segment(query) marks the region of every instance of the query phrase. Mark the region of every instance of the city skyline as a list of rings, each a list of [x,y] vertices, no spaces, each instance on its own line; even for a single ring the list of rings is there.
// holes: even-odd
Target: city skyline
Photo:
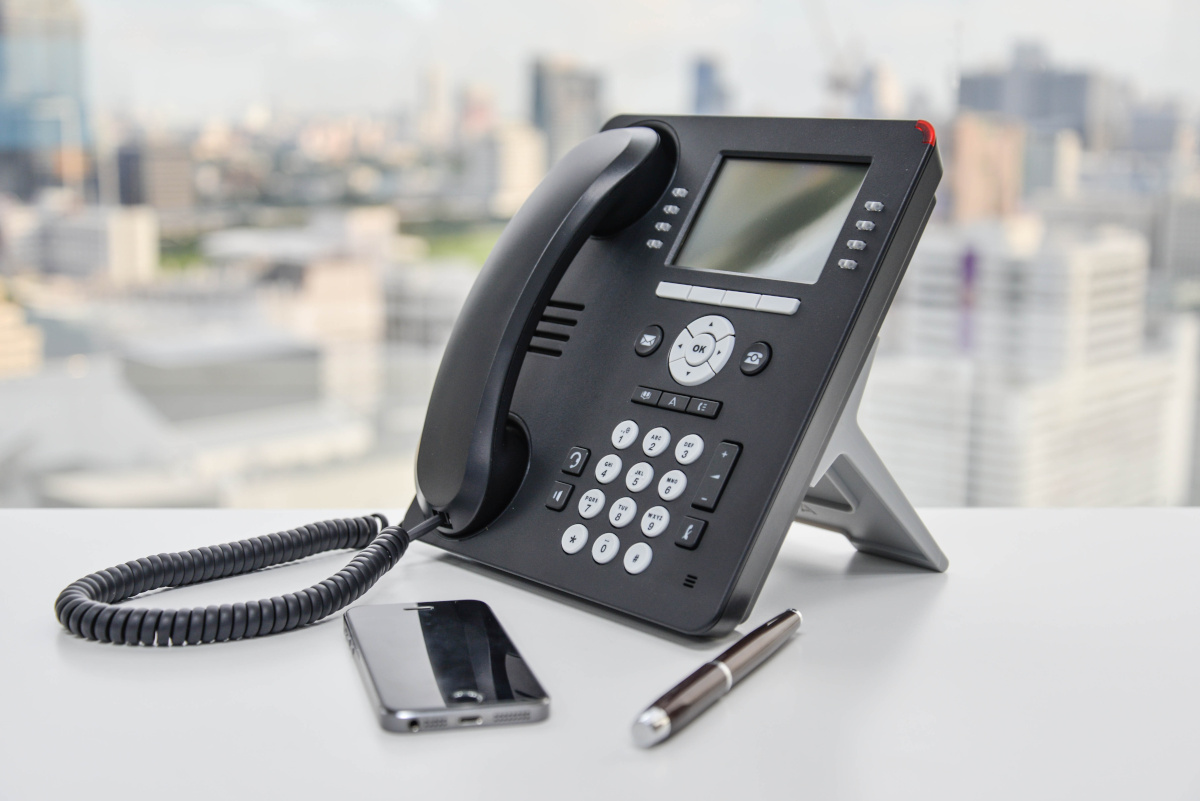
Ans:
[[[88,90],[98,110],[132,113],[166,124],[192,124],[211,117],[235,117],[256,104],[293,112],[382,112],[415,105],[420,72],[435,63],[446,69],[452,85],[487,84],[503,117],[527,119],[531,103],[527,77],[536,57],[568,56],[605,76],[605,111],[687,111],[692,91],[690,65],[699,54],[719,59],[729,84],[731,113],[809,115],[822,113],[827,75],[847,59],[859,68],[880,62],[893,71],[912,97],[924,97],[934,112],[950,113],[959,71],[1006,65],[1016,41],[1040,40],[1066,68],[1095,70],[1130,81],[1136,90],[1152,98],[1174,97],[1195,105],[1200,92],[1186,77],[1200,72],[1200,52],[1187,46],[1184,31],[1200,28],[1200,7],[1171,0],[1108,9],[1100,16],[1081,3],[1038,4],[1030,1],[997,8],[936,0],[900,5],[872,2],[850,8],[819,3],[735,5],[711,0],[698,4],[665,1],[648,8],[628,1],[575,9],[537,0],[499,6],[471,0],[366,0],[337,4],[316,0],[236,2],[220,0],[196,6],[166,6],[146,0],[80,0],[86,23]]]

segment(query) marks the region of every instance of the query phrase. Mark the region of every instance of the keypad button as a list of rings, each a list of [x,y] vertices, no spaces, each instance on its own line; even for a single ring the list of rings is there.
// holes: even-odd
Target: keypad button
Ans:
[[[686,411],[690,414],[710,418],[715,418],[720,410],[721,402],[699,398],[692,398]]]
[[[647,433],[643,440],[642,445],[643,452],[650,457],[654,457],[668,448],[671,441],[671,436],[669,431],[663,427],[656,427]]]
[[[626,552],[623,561],[624,568],[630,574],[634,575],[639,574],[648,568],[653,558],[653,552],[650,546],[644,542],[639,542],[631,546]]]
[[[721,442],[716,448],[700,481],[692,506],[707,511],[714,511],[740,453],[740,446],[729,442]]]
[[[641,530],[644,535],[652,538],[660,535],[666,530],[670,523],[670,513],[664,506],[655,506],[646,511],[643,515],[641,521]]]
[[[658,484],[658,494],[663,500],[670,501],[682,494],[686,488],[687,484],[687,479],[685,474],[679,470],[672,470],[663,475]]]
[[[602,484],[608,484],[616,480],[622,469],[623,463],[620,457],[615,454],[609,454],[602,459],[597,465],[595,471],[595,476],[597,481]]]
[[[611,439],[613,446],[619,450],[627,448],[637,440],[639,433],[639,428],[636,422],[632,420],[627,420],[618,424],[614,429],[612,433]]]
[[[638,355],[643,357],[651,355],[658,349],[662,342],[664,334],[662,328],[656,325],[649,325],[638,336],[635,346],[635,351]]]
[[[568,483],[562,482],[555,482],[549,497],[546,503],[547,508],[556,511],[562,510],[567,504],[573,491],[574,486]]]
[[[648,463],[642,462],[632,466],[626,476],[626,486],[629,491],[634,492],[639,492],[643,490],[652,483],[654,475],[654,468]]]
[[[561,540],[561,544],[562,550],[568,554],[573,554],[577,553],[585,547],[588,540],[589,534],[587,528],[581,524],[573,524],[566,529],[563,534]]]
[[[585,493],[580,499],[578,506],[578,511],[581,516],[586,519],[591,519],[599,515],[603,509],[605,504],[605,496],[603,492],[598,489],[592,489]]]
[[[626,497],[615,501],[610,509],[608,517],[610,524],[615,528],[622,528],[628,525],[636,518],[637,510],[637,504],[632,498]]]
[[[742,357],[740,367],[742,373],[748,376],[756,375],[764,370],[770,361],[772,354],[772,350],[768,343],[759,341],[750,346]]]
[[[716,341],[735,334],[734,325],[726,318],[719,315],[706,315],[695,320],[686,328],[694,338],[704,334],[710,334]]]
[[[664,392],[658,403],[658,407],[684,412],[691,398],[687,396]]]
[[[561,471],[570,475],[578,476],[582,474],[590,455],[590,450],[580,447],[572,447],[568,453],[567,457],[562,466]]]
[[[678,463],[685,465],[689,465],[696,461],[704,453],[704,441],[698,434],[689,434],[679,441],[675,450],[675,457]]]
[[[678,532],[675,539],[676,545],[688,549],[695,549],[704,533],[706,526],[706,521],[690,517],[685,517],[682,521]]]
[[[620,542],[617,536],[610,532],[605,533],[598,537],[592,547],[591,554],[594,561],[599,564],[607,564],[615,558],[620,548]]]
[[[697,386],[716,376],[715,372],[706,364],[691,366],[684,360],[678,360],[670,363],[670,371],[673,379],[682,386]]]
[[[662,394],[661,390],[638,386],[632,397],[632,401],[640,404],[653,406],[657,404]]]

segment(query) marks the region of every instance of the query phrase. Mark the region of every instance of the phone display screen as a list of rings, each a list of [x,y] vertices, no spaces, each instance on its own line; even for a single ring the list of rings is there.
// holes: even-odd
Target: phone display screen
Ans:
[[[813,285],[818,280],[866,175],[868,164],[859,164],[741,158],[725,158],[675,260],[676,266],[699,270],[760,275],[774,279]]]

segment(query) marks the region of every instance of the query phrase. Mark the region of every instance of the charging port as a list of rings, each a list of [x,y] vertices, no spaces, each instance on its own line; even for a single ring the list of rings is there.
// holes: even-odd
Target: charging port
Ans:
[[[460,717],[458,720],[458,726],[470,726],[481,725],[483,721],[481,716],[469,716],[465,717]]]

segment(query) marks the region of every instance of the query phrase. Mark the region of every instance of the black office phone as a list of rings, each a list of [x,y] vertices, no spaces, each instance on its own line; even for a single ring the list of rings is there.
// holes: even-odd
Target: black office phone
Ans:
[[[745,619],[794,518],[840,530],[864,551],[943,571],[948,562],[860,433],[854,419],[876,336],[931,210],[942,171],[933,128],[927,122],[620,115],[562,159],[512,220],[489,257],[453,330],[435,384],[417,458],[417,494],[405,522],[410,527],[440,512],[443,524],[424,540],[461,556],[680,633],[721,635]]]

